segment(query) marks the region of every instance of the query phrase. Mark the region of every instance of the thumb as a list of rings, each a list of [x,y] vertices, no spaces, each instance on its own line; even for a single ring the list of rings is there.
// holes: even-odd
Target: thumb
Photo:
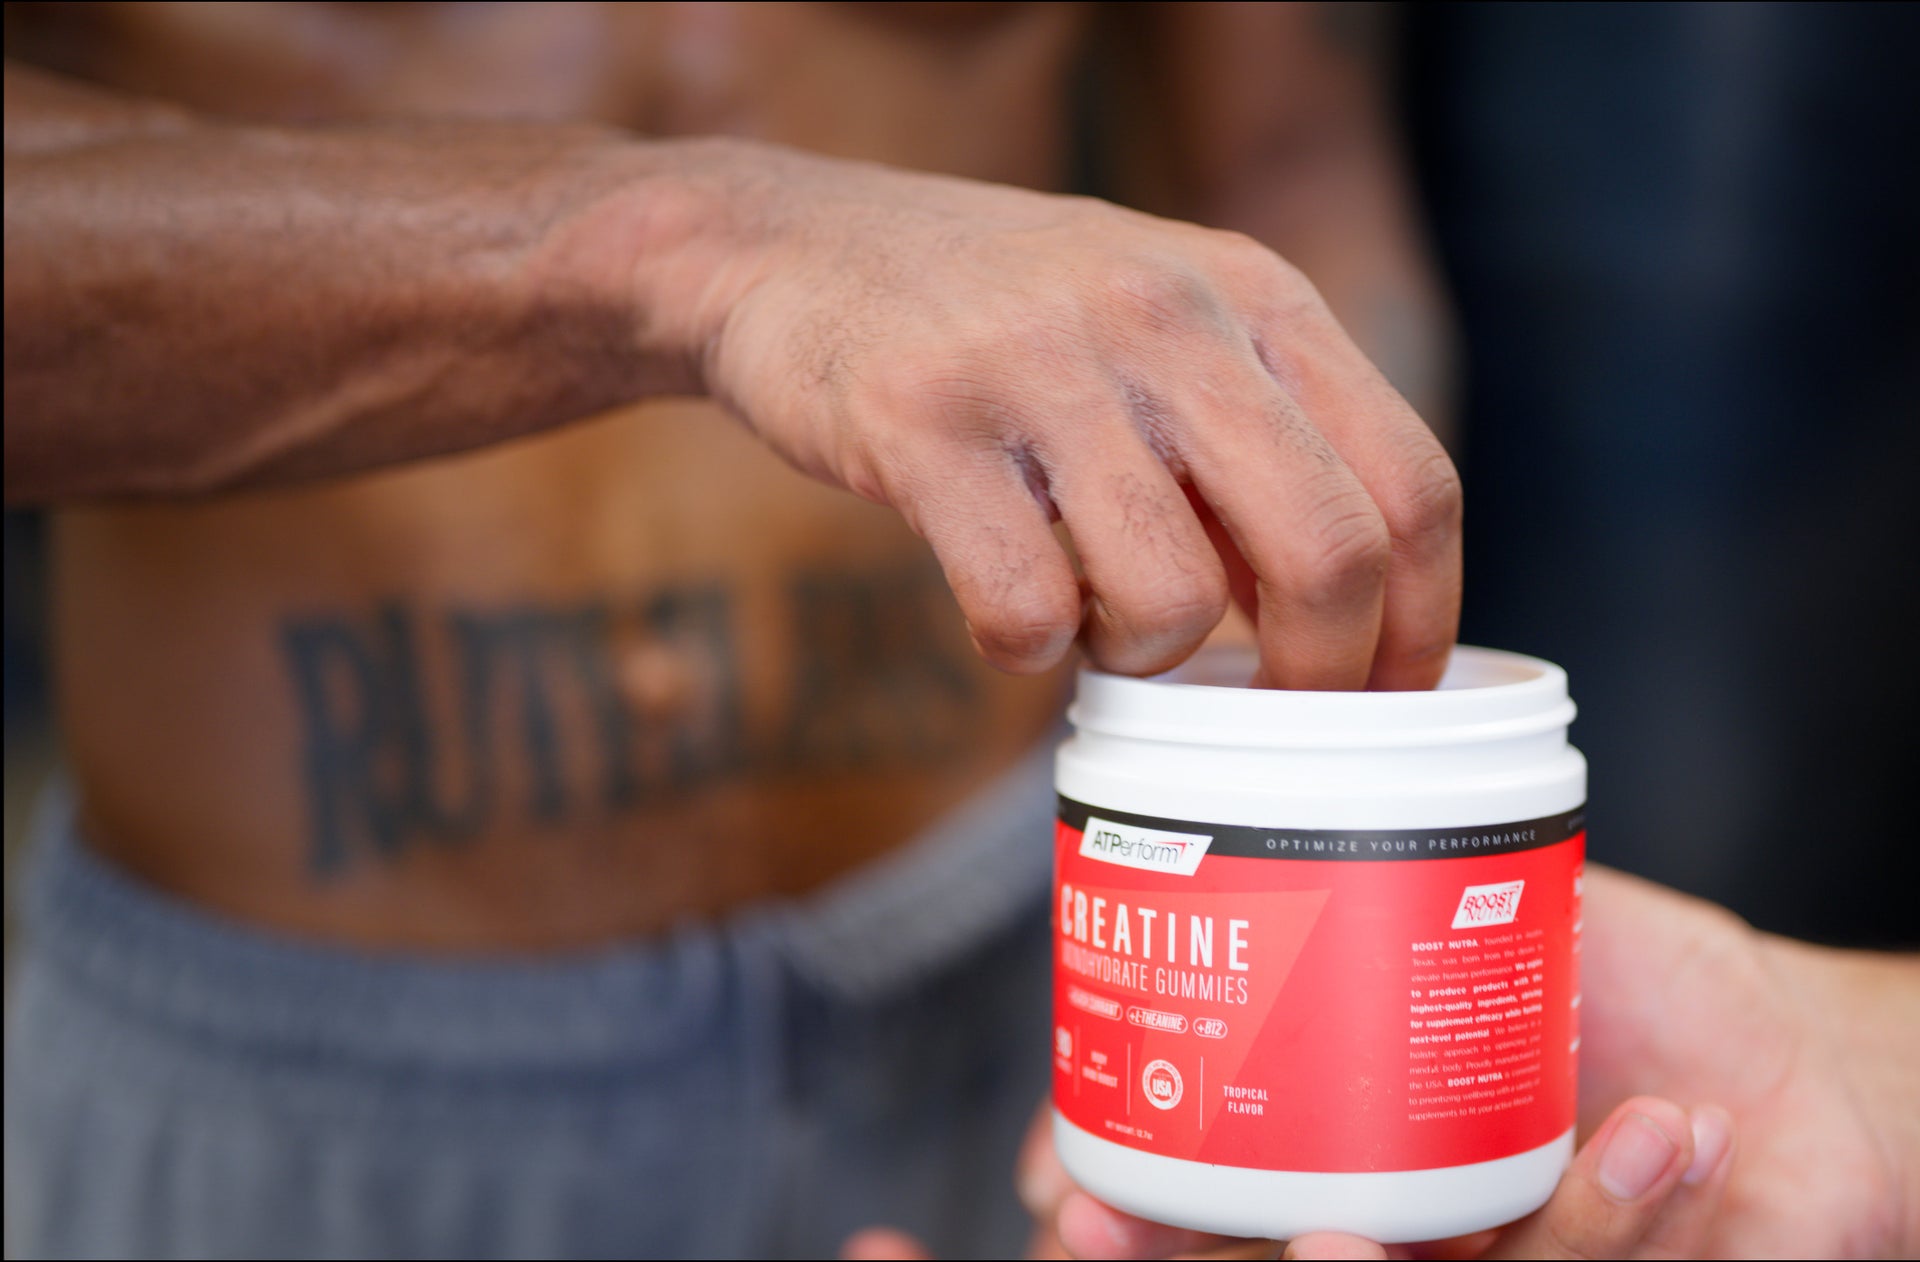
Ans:
[[[1694,1139],[1688,1114],[1674,1103],[1650,1097],[1636,1097],[1619,1106],[1576,1157],[1545,1207],[1503,1231],[1486,1258],[1586,1259],[1630,1257],[1652,1230],[1693,1160]]]

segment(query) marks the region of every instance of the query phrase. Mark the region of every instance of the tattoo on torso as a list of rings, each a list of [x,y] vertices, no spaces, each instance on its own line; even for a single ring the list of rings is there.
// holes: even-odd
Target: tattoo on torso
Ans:
[[[631,598],[596,597],[569,603],[425,608],[401,599],[379,600],[360,610],[307,614],[282,623],[281,642],[303,731],[312,868],[322,876],[424,845],[463,845],[497,827],[550,828],[662,804],[728,777],[875,771],[948,760],[979,733],[986,710],[959,621],[937,569],[917,565],[889,571],[802,570],[787,583],[789,684],[773,722],[750,723],[742,687],[738,621],[732,593],[723,583],[669,585]],[[698,681],[678,703],[641,707],[622,678],[624,648],[665,650]]]

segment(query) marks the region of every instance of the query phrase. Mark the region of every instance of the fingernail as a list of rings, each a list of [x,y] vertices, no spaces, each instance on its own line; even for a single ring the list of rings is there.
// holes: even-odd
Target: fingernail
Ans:
[[[1667,1168],[1677,1150],[1677,1143],[1650,1118],[1638,1113],[1628,1115],[1617,1127],[1608,1141],[1599,1166],[1598,1179],[1605,1191],[1617,1200],[1628,1201],[1638,1199],[1652,1188]]]
[[[1706,1106],[1692,1112],[1691,1123],[1694,1145],[1694,1158],[1681,1180],[1688,1185],[1697,1185],[1709,1179],[1727,1156],[1732,1144],[1733,1133],[1731,1116],[1716,1106]]]

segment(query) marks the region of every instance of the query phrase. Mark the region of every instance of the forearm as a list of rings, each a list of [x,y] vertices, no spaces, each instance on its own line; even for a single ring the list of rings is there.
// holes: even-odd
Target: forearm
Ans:
[[[185,491],[341,472],[493,442],[656,391],[703,389],[798,470],[895,509],[933,548],[981,652],[1016,673],[1051,669],[1081,634],[1103,669],[1153,674],[1187,657],[1235,597],[1256,611],[1263,685],[1323,689],[1433,687],[1456,633],[1459,583],[1459,482],[1433,437],[1353,346],[1298,270],[1246,238],[1072,198],[726,140],[649,145],[602,133],[476,125],[339,130],[238,130],[188,118],[57,146],[24,142],[7,156],[7,488],[23,497]],[[1083,566],[1077,574],[1050,525],[1063,521]]]
[[[6,492],[10,501],[125,494],[179,494],[333,474],[476,447],[571,420],[646,394],[697,388],[688,314],[648,309],[665,239],[688,221],[685,172],[702,146],[640,143],[594,128],[463,124],[295,130],[239,127],[107,96],[8,67],[5,229]]]

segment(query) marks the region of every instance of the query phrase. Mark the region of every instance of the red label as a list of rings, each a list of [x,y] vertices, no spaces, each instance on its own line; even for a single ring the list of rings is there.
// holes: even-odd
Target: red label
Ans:
[[[1150,818],[1064,801],[1056,832],[1054,1100],[1064,1117],[1095,1136],[1171,1157],[1267,1170],[1345,1172],[1431,1169],[1510,1156],[1548,1143],[1574,1125],[1577,1034],[1576,953],[1584,833],[1580,813],[1514,824],[1434,832],[1265,830]]]

